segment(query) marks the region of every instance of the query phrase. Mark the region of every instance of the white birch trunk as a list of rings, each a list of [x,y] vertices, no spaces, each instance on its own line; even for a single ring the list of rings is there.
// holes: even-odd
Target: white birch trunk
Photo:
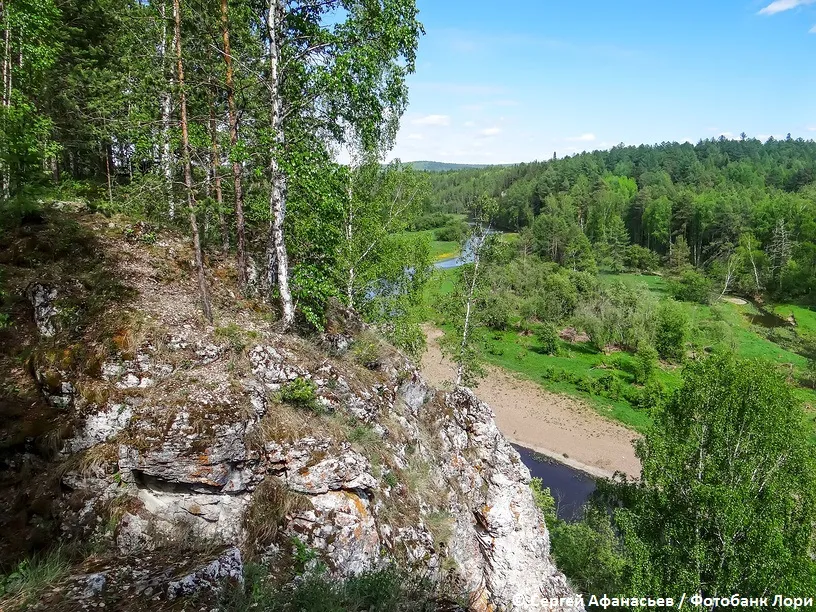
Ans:
[[[2,18],[4,25],[4,46],[2,70],[3,85],[2,100],[2,104],[4,108],[9,108],[11,99],[11,52],[10,25],[6,6],[4,0],[0,0],[0,12],[2,12]],[[2,184],[2,199],[7,200],[10,196],[10,171],[8,166],[4,160],[0,160],[0,181]]]
[[[284,149],[285,143],[282,121],[282,99],[280,65],[281,44],[279,28],[285,10],[282,0],[269,0],[267,19],[267,28],[270,45],[269,52],[269,81],[271,122],[274,135],[275,147],[271,154],[269,171],[271,183],[270,198],[270,231],[267,249],[267,263],[270,268],[270,281],[276,281],[280,295],[282,311],[282,325],[285,330],[294,322],[294,306],[289,284],[288,260],[284,236],[284,224],[286,209],[286,176],[279,166],[278,157]]]
[[[174,84],[174,74],[171,62],[169,69],[169,82],[166,90],[161,92],[161,144],[160,165],[162,173],[165,179],[165,188],[168,199],[168,214],[172,220],[175,216],[175,203],[173,193],[170,133],[171,115],[172,111],[171,94]],[[159,49],[159,54],[162,68],[166,68],[166,50],[167,32],[166,5],[163,0],[159,6],[160,16],[162,20],[162,31]],[[173,46],[176,46],[176,36],[174,29]]]
[[[481,244],[474,253],[474,268],[466,306],[466,310],[463,328],[463,332],[462,341],[460,347],[460,357],[457,369],[457,377],[455,383],[457,387],[461,385],[464,374],[464,357],[466,349],[469,332],[470,320],[472,308],[473,296],[474,296],[480,260],[480,254]]]

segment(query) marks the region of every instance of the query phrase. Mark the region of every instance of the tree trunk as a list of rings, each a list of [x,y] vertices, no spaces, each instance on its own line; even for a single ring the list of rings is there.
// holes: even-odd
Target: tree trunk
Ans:
[[[112,207],[113,205],[112,189],[111,168],[111,158],[112,154],[111,147],[109,144],[105,146],[105,155],[106,173],[108,192],[109,202]]]
[[[474,266],[473,275],[466,304],[466,311],[464,320],[462,341],[460,347],[460,357],[457,369],[457,377],[455,383],[457,387],[461,385],[464,373],[464,357],[467,345],[472,307],[480,261],[480,247],[474,251]]]
[[[4,108],[9,108],[11,99],[11,62],[10,27],[8,15],[4,0],[0,0],[0,11],[4,29],[4,46],[2,62],[2,78],[3,82],[2,99],[2,104]],[[9,199],[10,195],[10,170],[4,158],[0,160],[0,180],[2,192],[0,192],[0,197],[5,200]]]
[[[237,256],[236,260],[239,288],[244,291],[247,284],[247,274],[245,236],[245,225],[243,207],[242,172],[241,162],[235,158],[234,151],[238,143],[238,121],[234,89],[234,80],[229,30],[228,9],[228,0],[221,0],[221,20],[224,58],[225,66],[225,82],[228,106],[230,141],[230,147],[233,154],[232,169],[234,185],[234,194],[236,218],[236,240]]]
[[[269,81],[271,124],[275,145],[270,157],[269,171],[271,183],[270,198],[270,229],[267,250],[267,259],[271,281],[277,284],[280,296],[282,311],[282,325],[285,330],[294,322],[294,307],[289,285],[288,261],[284,237],[284,224],[286,209],[286,176],[280,167],[278,157],[284,151],[285,143],[282,121],[282,100],[280,66],[281,41],[279,34],[279,25],[283,20],[284,6],[282,0],[269,0],[267,19],[267,30],[270,43],[269,50]]]
[[[211,178],[215,194],[216,205],[222,240],[222,248],[224,255],[227,255],[229,250],[229,238],[226,220],[223,208],[223,199],[221,179],[219,171],[220,163],[220,154],[218,144],[217,128],[215,110],[215,95],[213,94],[210,106],[209,121],[211,140]]]
[[[174,85],[172,62],[164,71],[169,72],[167,89],[161,92],[161,142],[160,167],[165,180],[165,189],[168,200],[168,215],[172,220],[175,216],[175,203],[173,193],[172,167],[170,135],[170,128],[172,108],[171,92]],[[159,57],[164,69],[166,65],[166,54],[167,31],[166,6],[163,0],[159,6],[160,16],[162,20],[162,32],[159,47]],[[176,47],[176,36],[174,28],[173,42]]]
[[[175,45],[181,121],[184,177],[192,235],[199,290],[203,314],[208,321],[212,323],[212,312],[205,278],[200,240],[196,215],[196,203],[193,188],[191,157],[187,117],[186,96],[184,88],[183,55],[182,57],[180,0],[173,0],[175,38]]]

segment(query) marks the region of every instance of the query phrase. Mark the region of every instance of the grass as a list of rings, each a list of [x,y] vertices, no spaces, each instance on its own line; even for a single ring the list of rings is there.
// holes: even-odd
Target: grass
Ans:
[[[457,586],[423,573],[414,573],[395,567],[369,571],[342,580],[332,579],[328,574],[308,573],[287,586],[276,585],[273,577],[265,567],[253,564],[246,564],[243,584],[232,584],[223,591],[217,610],[240,612],[252,610],[266,610],[270,612],[298,612],[304,610],[326,612],[352,612],[398,610],[405,612],[427,612],[468,608],[468,600],[457,592]]]
[[[796,322],[797,333],[806,340],[810,342],[816,342],[816,307],[810,307],[791,304],[780,304],[772,307],[773,312],[781,317],[785,318],[793,314],[795,318]]]
[[[515,330],[501,331],[486,332],[482,352],[484,360],[534,381],[551,391],[581,398],[601,413],[639,431],[646,429],[652,421],[647,413],[623,398],[613,399],[589,393],[579,388],[569,379],[586,376],[597,380],[611,375],[625,387],[634,385],[634,357],[627,353],[603,354],[588,343],[570,343],[559,340],[559,355],[546,355],[541,351],[535,336],[522,334]],[[773,311],[785,317],[793,313],[797,321],[797,328],[767,329],[751,322],[750,316],[761,313],[752,303],[741,305],[725,302],[706,305],[681,302],[691,322],[690,348],[699,353],[719,349],[732,349],[739,357],[762,359],[778,364],[780,371],[794,383],[794,394],[807,411],[808,421],[805,425],[816,439],[816,390],[795,384],[804,379],[808,358],[790,349],[800,346],[799,340],[816,341],[816,311],[800,306],[785,304],[773,306]],[[435,322],[446,332],[451,332],[438,309],[441,299],[452,291],[457,273],[455,269],[435,271],[426,289],[422,306],[424,319]],[[633,288],[643,286],[660,299],[670,297],[666,280],[659,276],[627,274],[605,274],[600,277],[603,284],[618,280]],[[682,382],[679,367],[662,364],[655,377],[668,391],[677,388]],[[553,368],[565,373],[561,380],[550,380],[546,374]]]
[[[434,261],[438,261],[458,256],[460,252],[460,246],[458,242],[454,241],[440,241],[436,239],[436,234],[437,230],[442,228],[437,228],[409,233],[413,236],[422,237],[427,237],[430,243],[431,252],[431,256]]]
[[[69,556],[64,548],[56,547],[47,553],[22,560],[13,571],[8,574],[0,576],[0,609],[23,609],[34,600],[47,587],[54,584],[68,574],[71,564]]]

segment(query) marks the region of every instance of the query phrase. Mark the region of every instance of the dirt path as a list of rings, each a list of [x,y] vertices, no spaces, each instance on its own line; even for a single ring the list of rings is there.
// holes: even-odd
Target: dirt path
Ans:
[[[498,426],[507,439],[513,442],[554,458],[561,462],[596,476],[609,477],[617,470],[632,476],[639,476],[640,465],[632,446],[632,441],[638,434],[603,417],[577,400],[548,392],[532,381],[518,378],[498,367],[488,366],[486,375],[475,390],[478,397],[489,404],[495,413]],[[443,332],[431,326],[424,326],[429,348],[421,363],[423,374],[432,385],[441,386],[455,377],[454,366],[442,354],[437,342]]]

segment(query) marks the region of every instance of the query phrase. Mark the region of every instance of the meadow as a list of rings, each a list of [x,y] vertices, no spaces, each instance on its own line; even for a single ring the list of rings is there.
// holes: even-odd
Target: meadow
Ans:
[[[588,342],[572,342],[560,339],[558,353],[550,356],[542,351],[534,334],[512,327],[505,331],[487,330],[482,334],[481,353],[483,360],[537,382],[550,391],[581,398],[599,412],[636,430],[643,431],[651,424],[650,410],[637,400],[639,386],[635,382],[636,363],[634,355],[622,351],[602,352]],[[691,331],[687,345],[689,357],[694,357],[726,348],[742,357],[764,359],[776,364],[794,386],[796,398],[805,406],[808,416],[806,426],[816,440],[816,394],[807,375],[808,359],[803,354],[808,342],[816,338],[816,311],[801,305],[778,304],[761,308],[754,304],[737,299],[717,301],[709,305],[679,301],[689,318]],[[438,308],[443,299],[453,291],[458,269],[437,269],[426,287],[423,303],[423,317],[449,334],[452,330]],[[620,281],[633,288],[644,287],[660,299],[669,299],[667,283],[661,276],[633,274],[601,274],[600,283]],[[661,361],[654,378],[669,392],[681,385],[681,366]],[[796,326],[787,325],[783,319],[794,314]],[[436,250],[443,251],[441,244]]]

